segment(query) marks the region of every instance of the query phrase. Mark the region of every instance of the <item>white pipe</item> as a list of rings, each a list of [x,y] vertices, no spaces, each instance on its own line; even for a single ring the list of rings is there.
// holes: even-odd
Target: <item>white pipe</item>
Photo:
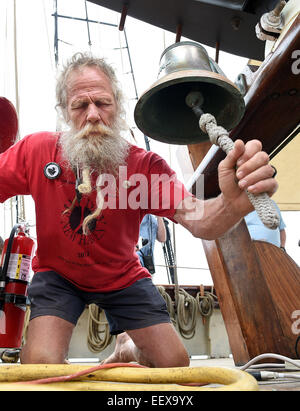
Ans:
[[[188,181],[186,185],[187,190],[190,191],[195,183],[203,172],[213,157],[219,149],[218,145],[213,144],[195,171],[191,177]]]

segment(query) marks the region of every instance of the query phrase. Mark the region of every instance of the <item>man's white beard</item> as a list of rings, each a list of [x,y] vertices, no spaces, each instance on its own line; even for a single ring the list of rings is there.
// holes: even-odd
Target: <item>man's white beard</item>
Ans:
[[[80,169],[87,168],[97,171],[99,174],[106,173],[117,175],[120,165],[125,165],[128,154],[129,146],[128,142],[121,136],[119,130],[105,126],[101,124],[94,124],[88,123],[84,128],[79,131],[73,128],[63,133],[60,139],[60,143],[64,157],[70,164],[73,169],[80,168]]]

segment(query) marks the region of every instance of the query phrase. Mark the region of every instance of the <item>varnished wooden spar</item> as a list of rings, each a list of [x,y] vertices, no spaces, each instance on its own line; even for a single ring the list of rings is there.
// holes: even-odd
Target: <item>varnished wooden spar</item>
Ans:
[[[263,271],[265,279],[275,306],[279,320],[281,328],[289,346],[294,348],[297,337],[300,331],[299,319],[300,309],[300,271],[299,267],[292,258],[287,255],[283,250],[273,245],[263,241],[254,241],[253,243]]]
[[[300,308],[300,270],[296,263],[281,249],[269,243],[251,240],[244,220],[239,226],[216,241],[203,241],[205,251],[227,331],[232,352],[236,365],[243,365],[252,358],[260,354],[270,352],[296,358],[295,347],[297,336],[294,332],[292,314]]]
[[[242,365],[257,355],[268,352],[280,354],[296,359],[295,344],[297,337],[292,326],[292,316],[295,311],[300,310],[300,269],[288,255],[271,244],[251,241],[246,225],[243,220],[235,229],[215,241],[202,241],[227,331],[235,365]],[[300,75],[292,73],[292,52],[300,48],[300,17],[299,15],[276,50],[262,65],[246,97],[246,110],[244,118],[231,133],[233,140],[240,138],[245,141],[258,137],[263,143],[264,150],[270,153],[298,126],[300,115]],[[220,149],[211,159],[204,171],[204,180],[205,198],[214,197],[219,194],[217,175],[217,166],[225,155]],[[199,145],[188,146],[194,169],[198,166],[203,157],[203,147]]]
[[[296,60],[292,57],[294,50],[300,50],[300,14],[295,21],[273,54],[266,59],[258,70],[254,81],[245,97],[246,108],[244,117],[238,126],[230,132],[230,136],[234,141],[238,138],[244,141],[248,141],[254,138],[258,138],[262,141],[264,150],[269,154],[281,144],[292,131],[296,128],[300,121],[300,75],[293,72],[292,67]],[[205,198],[215,197],[220,192],[218,184],[217,173],[217,167],[219,162],[226,156],[220,148],[217,153],[211,159],[204,171],[204,182]],[[202,159],[202,146],[197,144],[188,146],[192,162],[194,166],[199,164]]]

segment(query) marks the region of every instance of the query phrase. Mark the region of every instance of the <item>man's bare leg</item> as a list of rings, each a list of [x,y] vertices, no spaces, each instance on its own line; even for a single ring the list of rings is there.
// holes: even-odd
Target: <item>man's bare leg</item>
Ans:
[[[51,363],[58,364],[64,363],[69,349],[69,345],[74,327],[72,323],[55,316],[41,316],[35,318],[29,322],[27,334],[26,343],[21,351],[21,363],[26,364]]]
[[[165,367],[180,367],[189,366],[189,358],[185,348],[173,326],[169,322],[135,330],[129,330],[125,333],[118,335],[115,349],[113,354],[106,359],[103,363],[129,362],[133,361],[145,366],[158,368]]]

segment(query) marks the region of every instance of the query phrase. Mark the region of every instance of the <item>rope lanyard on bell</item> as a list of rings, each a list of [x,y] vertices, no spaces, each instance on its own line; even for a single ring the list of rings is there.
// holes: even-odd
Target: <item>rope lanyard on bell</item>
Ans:
[[[215,117],[211,114],[202,112],[201,107],[203,103],[203,98],[200,92],[190,92],[186,99],[186,104],[191,107],[199,119],[199,126],[202,131],[208,134],[211,143],[217,145],[227,154],[233,149],[234,143],[230,137],[228,132],[225,128],[218,126]],[[279,227],[280,219],[278,213],[272,201],[269,197],[267,193],[263,193],[255,195],[246,190],[249,200],[255,209],[258,215],[265,226],[271,229],[275,229]]]

